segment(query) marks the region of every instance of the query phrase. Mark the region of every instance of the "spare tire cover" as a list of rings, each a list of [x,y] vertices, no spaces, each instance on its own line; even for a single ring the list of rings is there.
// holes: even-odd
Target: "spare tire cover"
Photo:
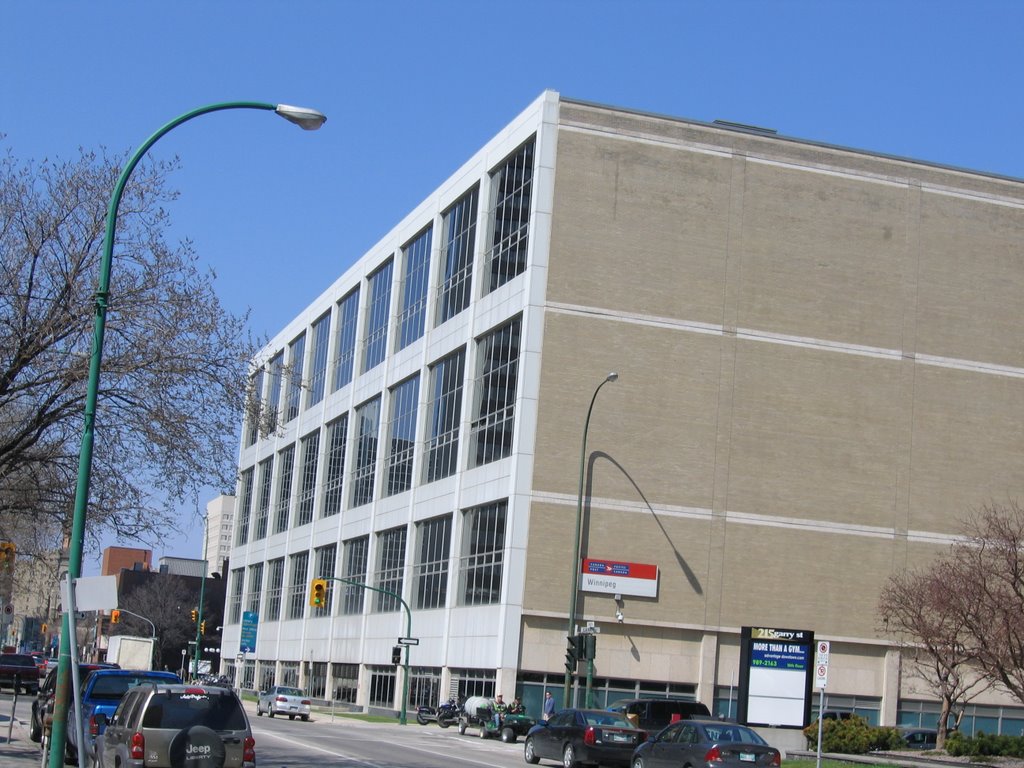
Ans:
[[[198,725],[182,730],[172,739],[169,749],[169,755],[170,763],[173,768],[222,768],[225,761],[225,747],[221,738],[214,730],[202,725]]]

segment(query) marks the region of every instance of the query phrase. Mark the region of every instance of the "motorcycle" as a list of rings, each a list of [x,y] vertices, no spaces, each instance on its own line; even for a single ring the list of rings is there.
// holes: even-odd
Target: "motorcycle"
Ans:
[[[436,721],[441,728],[447,728],[458,722],[462,709],[460,703],[454,698],[450,698],[448,701],[441,704],[437,707],[421,706],[417,709],[416,718],[417,724],[424,725],[432,721]]]

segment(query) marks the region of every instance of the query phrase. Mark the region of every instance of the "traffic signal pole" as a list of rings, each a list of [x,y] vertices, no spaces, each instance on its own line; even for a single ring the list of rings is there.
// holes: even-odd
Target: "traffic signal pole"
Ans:
[[[374,591],[387,595],[399,601],[406,613],[406,638],[411,638],[411,612],[409,606],[399,594],[392,591],[376,587],[351,579],[340,577],[329,577],[331,580]],[[406,644],[404,658],[402,701],[401,702],[399,724],[407,725],[407,705],[409,681],[410,646]],[[317,588],[317,582],[327,582],[325,578],[312,580],[310,588],[310,604],[325,607],[323,602],[315,603]]]

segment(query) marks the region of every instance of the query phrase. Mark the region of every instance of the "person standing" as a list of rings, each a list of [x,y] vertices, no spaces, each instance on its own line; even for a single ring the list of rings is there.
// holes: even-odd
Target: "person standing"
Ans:
[[[555,707],[555,703],[550,691],[546,691],[543,706],[543,720],[548,721],[554,713]]]

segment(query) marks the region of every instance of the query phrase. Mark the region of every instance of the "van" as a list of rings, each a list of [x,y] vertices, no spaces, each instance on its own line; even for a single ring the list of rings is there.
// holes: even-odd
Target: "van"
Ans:
[[[638,699],[624,699],[613,702],[607,709],[620,713],[632,721],[635,725],[651,734],[655,734],[671,723],[679,720],[706,717],[710,717],[710,712],[704,704],[696,701],[680,699],[640,698]]]

